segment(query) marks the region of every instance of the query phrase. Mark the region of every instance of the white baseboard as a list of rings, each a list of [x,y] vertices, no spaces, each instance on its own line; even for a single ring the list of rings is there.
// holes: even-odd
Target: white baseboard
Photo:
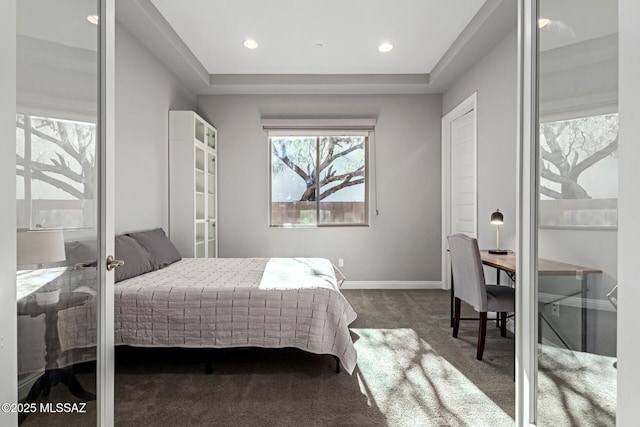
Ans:
[[[420,289],[437,289],[439,290],[443,289],[443,285],[441,281],[351,281],[347,280],[342,284],[342,289],[384,289],[391,290],[395,289],[397,290]]]

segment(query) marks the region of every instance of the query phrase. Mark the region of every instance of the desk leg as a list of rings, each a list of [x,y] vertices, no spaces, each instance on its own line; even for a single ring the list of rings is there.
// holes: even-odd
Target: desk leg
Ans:
[[[588,293],[587,281],[588,275],[582,273],[581,286],[582,284],[581,293],[581,351],[586,353],[587,349],[587,291]]]
[[[496,284],[499,285],[500,285],[500,281],[501,271],[499,268],[496,268]],[[501,316],[496,316],[496,326],[499,327],[500,327],[500,322],[499,317]],[[504,321],[506,320],[501,320]],[[504,336],[503,334],[502,336]]]

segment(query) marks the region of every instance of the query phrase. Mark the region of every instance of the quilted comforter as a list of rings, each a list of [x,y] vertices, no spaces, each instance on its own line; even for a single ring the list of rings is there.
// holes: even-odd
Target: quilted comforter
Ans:
[[[311,258],[219,258],[215,259],[184,259],[162,269],[120,282],[115,285],[115,344],[150,347],[195,347],[218,348],[241,347],[297,348],[311,353],[336,355],[346,371],[352,374],[356,364],[356,352],[347,326],[356,319],[356,314],[339,289],[332,264],[327,259]]]

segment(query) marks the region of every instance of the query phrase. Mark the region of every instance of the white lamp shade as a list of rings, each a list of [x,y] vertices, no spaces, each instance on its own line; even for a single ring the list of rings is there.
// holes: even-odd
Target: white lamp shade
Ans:
[[[40,264],[58,262],[66,260],[63,231],[59,229],[53,230],[17,231],[17,264],[21,265]]]

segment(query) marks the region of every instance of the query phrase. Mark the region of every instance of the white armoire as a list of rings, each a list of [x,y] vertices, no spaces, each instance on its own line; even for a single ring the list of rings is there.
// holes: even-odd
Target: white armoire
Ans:
[[[214,127],[193,111],[169,111],[169,237],[184,258],[197,258],[218,257],[217,193],[217,131]]]

